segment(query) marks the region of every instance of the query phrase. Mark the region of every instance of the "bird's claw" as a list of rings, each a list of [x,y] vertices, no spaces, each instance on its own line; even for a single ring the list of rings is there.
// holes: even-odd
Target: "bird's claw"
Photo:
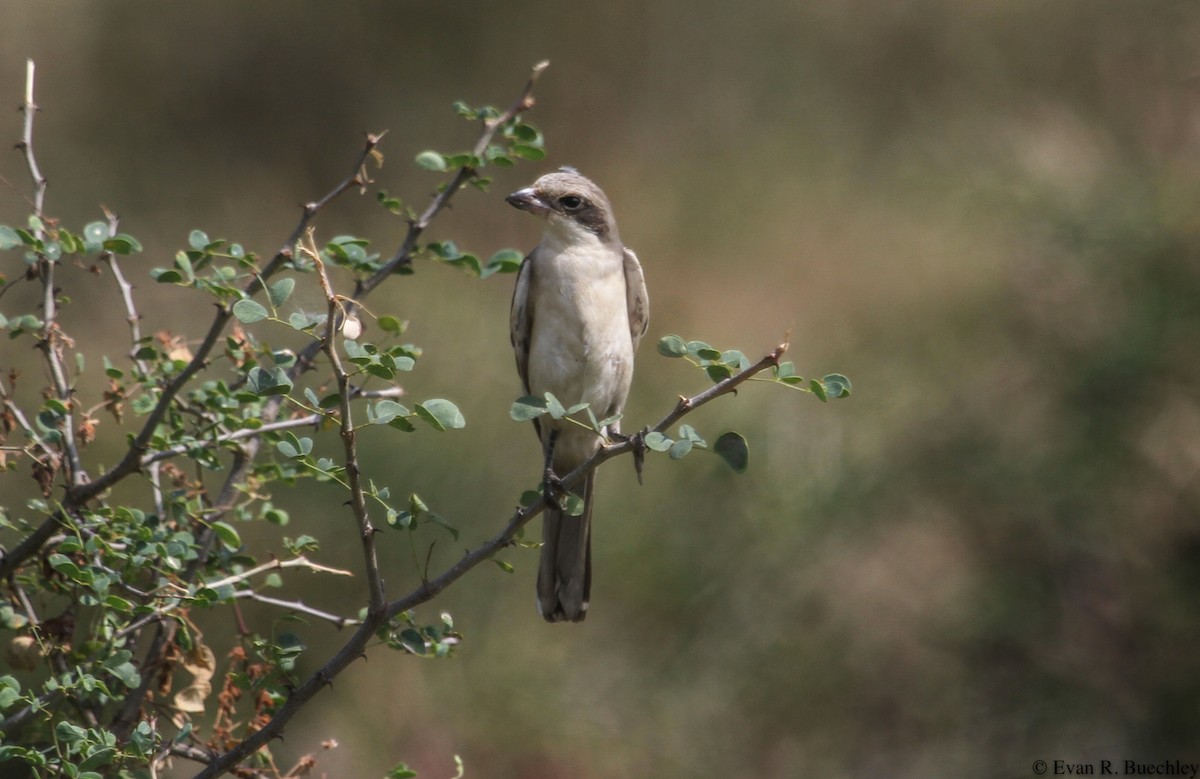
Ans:
[[[556,508],[561,507],[561,499],[567,496],[567,492],[563,485],[562,479],[549,467],[544,471],[542,488],[543,490],[543,499],[547,506]]]
[[[617,431],[609,431],[609,437],[620,443],[630,443],[633,456],[634,466],[639,485],[643,485],[643,468],[645,453],[648,447],[645,442],[645,437],[649,431],[647,427],[632,435],[625,435]]]

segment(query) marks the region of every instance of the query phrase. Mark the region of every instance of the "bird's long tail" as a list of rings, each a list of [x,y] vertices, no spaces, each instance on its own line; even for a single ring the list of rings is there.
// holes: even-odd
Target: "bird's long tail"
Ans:
[[[586,616],[590,598],[591,564],[590,531],[594,474],[588,474],[584,484],[584,510],[580,516],[572,516],[557,508],[547,508],[543,520],[543,541],[537,585],[539,611],[547,621],[582,621]]]

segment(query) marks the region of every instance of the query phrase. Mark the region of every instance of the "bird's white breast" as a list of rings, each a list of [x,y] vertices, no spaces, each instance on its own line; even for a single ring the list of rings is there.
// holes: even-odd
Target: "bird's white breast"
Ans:
[[[607,245],[589,234],[590,240],[580,240],[580,235],[558,236],[548,230],[534,257],[531,295],[536,302],[529,354],[528,374],[530,389],[535,396],[550,391],[566,406],[587,401],[599,419],[615,407],[619,409],[627,396],[632,375],[633,347],[628,317],[622,252],[619,246]]]

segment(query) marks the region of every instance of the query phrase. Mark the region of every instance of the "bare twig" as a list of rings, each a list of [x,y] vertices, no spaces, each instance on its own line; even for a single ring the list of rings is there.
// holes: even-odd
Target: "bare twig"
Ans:
[[[332,623],[340,629],[347,626],[361,624],[359,619],[344,617],[309,606],[301,601],[288,601],[267,596],[253,590],[239,590],[234,593],[234,597],[253,600],[259,602],[311,615]]]
[[[21,108],[24,115],[24,123],[22,139],[18,146],[24,153],[26,160],[34,185],[33,206],[37,215],[42,217],[47,181],[41,172],[36,160],[33,149],[33,126],[35,113],[39,110],[34,100],[35,64],[32,59],[27,59],[27,66],[24,102]]]
[[[304,704],[324,688],[353,661],[363,655],[367,645],[380,627],[399,614],[430,600],[479,564],[492,558],[498,551],[511,544],[519,529],[545,510],[545,502],[538,501],[528,506],[516,509],[500,532],[436,577],[425,582],[404,596],[387,604],[381,612],[369,611],[367,617],[337,653],[311,676],[295,689],[266,725],[218,757],[196,775],[194,779],[211,779],[224,773],[275,738],[280,737],[285,726]],[[709,389],[690,398],[681,397],[673,408],[650,430],[663,431],[683,417],[720,396],[731,393],[752,377],[777,365],[788,345],[783,343],[752,366],[719,382]],[[603,463],[620,455],[633,452],[637,446],[635,439],[605,446],[563,479],[566,486],[579,482]]]
[[[204,582],[203,586],[214,589],[242,582],[264,572],[302,567],[317,573],[326,573],[344,576],[354,575],[349,571],[322,565],[311,561],[302,556],[286,560],[274,560],[254,567],[240,573],[209,582]]]

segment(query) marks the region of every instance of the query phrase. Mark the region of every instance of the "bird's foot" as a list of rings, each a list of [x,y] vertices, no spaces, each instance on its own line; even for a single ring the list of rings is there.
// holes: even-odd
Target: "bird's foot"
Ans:
[[[609,431],[609,437],[619,443],[630,443],[633,456],[633,462],[639,485],[643,485],[643,469],[645,454],[648,447],[645,442],[645,437],[649,432],[649,428],[645,427],[637,433],[630,435],[625,435],[617,431]]]
[[[543,495],[543,499],[548,507],[557,508],[561,508],[562,503],[562,499],[566,497],[568,493],[564,486],[561,478],[550,468],[546,468],[544,472],[542,485]]]

